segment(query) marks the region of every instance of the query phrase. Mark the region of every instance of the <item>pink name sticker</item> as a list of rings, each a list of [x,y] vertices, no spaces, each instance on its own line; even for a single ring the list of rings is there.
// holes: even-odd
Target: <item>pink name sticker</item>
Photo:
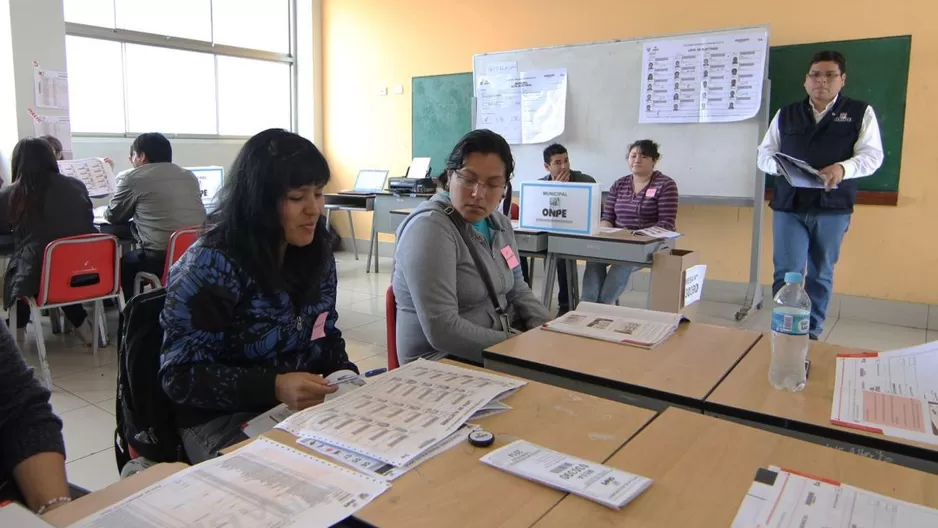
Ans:
[[[652,198],[656,195],[657,189],[658,188],[651,188],[647,189],[645,194],[646,198]]]
[[[326,322],[328,316],[328,312],[322,312],[317,318],[313,327],[311,336],[311,340],[316,340],[325,337],[325,330],[324,330]]]
[[[513,252],[510,246],[506,246],[501,249],[501,252],[504,257],[509,268],[513,269],[521,264]]]

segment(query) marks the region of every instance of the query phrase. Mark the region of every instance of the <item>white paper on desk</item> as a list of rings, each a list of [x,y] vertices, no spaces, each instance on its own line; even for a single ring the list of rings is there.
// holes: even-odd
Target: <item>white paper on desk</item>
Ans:
[[[838,425],[863,429],[891,436],[938,445],[938,375],[938,341],[895,351],[844,354],[837,357],[832,404],[831,421]]]
[[[404,466],[397,467],[348,450],[343,449],[309,438],[298,438],[297,443],[303,446],[347,465],[352,468],[377,478],[388,481],[393,481],[418,465],[466,441],[469,433],[479,427],[471,425],[466,425],[432,447],[419,457]]]
[[[457,430],[481,407],[505,393],[524,385],[524,381],[437,362],[418,360],[387,373],[345,396],[299,412],[277,426],[299,437],[310,438],[364,455],[398,467],[405,465]]]
[[[52,525],[46,522],[29,510],[14,501],[4,506],[0,507],[0,526],[14,528],[53,528]]]
[[[924,528],[938,526],[938,510],[895,499],[837,482],[772,467],[777,474],[775,482],[766,495],[765,503],[752,526],[763,528],[786,528],[790,526],[805,528],[847,527],[854,528]]]
[[[108,528],[128,526],[158,526],[162,528],[178,528],[194,526],[247,526],[263,528],[298,527],[329,527],[353,514],[389,488],[387,483],[339,466],[265,438],[260,438],[227,455],[204,462],[181,471],[75,524],[72,528]]]
[[[581,302],[574,311],[569,312],[563,316],[544,324],[543,329],[617,343],[633,345],[641,347],[652,348],[672,335],[676,331],[682,316],[678,314],[587,302]]]
[[[86,186],[90,197],[100,197],[113,194],[116,188],[116,179],[112,167],[102,158],[86,158],[75,160],[64,160],[58,161],[59,170],[61,174],[78,179]]]
[[[637,235],[645,236],[653,238],[657,238],[670,239],[682,237],[683,234],[665,229],[657,226],[654,226],[639,230],[633,232]]]
[[[652,484],[650,479],[551,450],[523,440],[517,440],[482,457],[480,461],[502,470],[547,486],[574,494],[614,509],[619,509],[640,494]]]
[[[277,425],[296,412],[291,409],[285,404],[281,404],[259,415],[246,423],[242,432],[251,439],[273,429]]]
[[[623,230],[623,228],[601,226],[599,230],[600,233],[606,234],[610,234],[619,232]]]

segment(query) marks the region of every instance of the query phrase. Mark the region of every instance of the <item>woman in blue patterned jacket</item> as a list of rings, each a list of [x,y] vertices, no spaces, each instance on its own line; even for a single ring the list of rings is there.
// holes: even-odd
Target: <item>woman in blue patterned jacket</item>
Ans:
[[[222,192],[219,207],[208,220],[211,227],[171,270],[168,281],[166,303],[161,319],[165,331],[160,372],[162,386],[174,404],[174,416],[189,459],[193,464],[214,456],[220,449],[246,439],[240,427],[250,419],[282,402],[297,410],[320,403],[326,394],[336,391],[322,377],[341,369],[357,370],[347,356],[341,332],[336,328],[336,269],[323,216],[324,202],[322,191],[331,176],[326,159],[312,143],[296,134],[273,128],[250,138],[237,156]]]

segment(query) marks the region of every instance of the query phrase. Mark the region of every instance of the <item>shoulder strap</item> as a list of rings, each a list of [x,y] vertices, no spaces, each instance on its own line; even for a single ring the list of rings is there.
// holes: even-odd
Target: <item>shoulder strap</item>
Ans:
[[[497,314],[501,317],[506,316],[506,312],[501,306],[491,278],[478,252],[478,248],[466,232],[465,226],[466,222],[458,212],[452,207],[448,207],[443,211],[450,219],[456,227],[457,232],[461,235],[466,245],[487,290],[488,294]]]

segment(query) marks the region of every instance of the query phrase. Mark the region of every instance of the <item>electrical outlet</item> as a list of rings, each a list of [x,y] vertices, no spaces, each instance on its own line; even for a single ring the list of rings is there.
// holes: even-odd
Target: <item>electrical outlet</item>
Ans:
[[[376,93],[380,96],[384,96],[388,95],[388,91],[387,87],[381,87],[377,89]]]
[[[404,87],[401,85],[396,85],[395,87],[394,85],[393,93],[399,95],[403,94],[404,92]]]

